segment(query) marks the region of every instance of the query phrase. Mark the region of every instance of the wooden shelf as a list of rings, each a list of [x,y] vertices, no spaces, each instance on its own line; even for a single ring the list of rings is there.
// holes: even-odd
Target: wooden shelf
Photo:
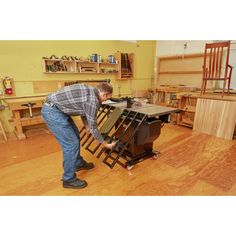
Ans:
[[[95,62],[83,61],[74,61],[77,62],[79,64],[92,64],[96,65],[100,63]]]
[[[115,63],[103,62],[102,63],[86,61],[77,60],[73,60],[53,59],[43,59],[42,62],[43,72],[47,74],[89,74],[118,75],[119,73],[119,63]],[[89,71],[82,71],[80,70],[85,70],[87,69]]]
[[[100,74],[97,72],[77,72],[80,74]]]
[[[160,74],[202,74],[202,71],[162,71],[160,72],[158,73]]]
[[[46,74],[76,74],[79,72],[70,72],[62,71],[58,71],[56,72],[43,72]]]
[[[87,74],[94,75],[111,75],[116,76],[117,79],[124,80],[133,78],[133,59],[134,53],[121,53],[117,52],[114,58],[116,63],[110,63],[109,61],[99,62],[86,61],[76,60],[64,60],[60,58],[58,59],[52,58],[54,59],[43,59],[42,61],[43,73],[50,74],[79,74],[83,75]],[[125,68],[126,72],[123,71]],[[128,67],[123,67],[126,65]]]
[[[119,64],[117,63],[118,64],[114,63],[99,63],[99,65],[104,66],[115,66]]]
[[[107,72],[109,73],[101,73],[103,72],[99,73],[100,74],[107,75],[111,74],[116,75],[119,73],[117,72],[111,73]]]

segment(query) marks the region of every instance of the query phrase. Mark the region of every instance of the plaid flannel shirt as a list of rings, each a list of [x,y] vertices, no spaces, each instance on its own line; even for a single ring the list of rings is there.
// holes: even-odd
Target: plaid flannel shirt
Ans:
[[[104,140],[99,131],[97,127],[97,112],[100,106],[100,103],[98,97],[99,93],[97,89],[93,87],[80,84],[75,84],[70,86],[66,86],[58,91],[47,96],[46,101],[54,104],[59,109],[64,113],[70,115],[77,115],[81,116],[82,122],[90,128],[90,133],[94,136],[95,140],[96,138],[101,144]]]

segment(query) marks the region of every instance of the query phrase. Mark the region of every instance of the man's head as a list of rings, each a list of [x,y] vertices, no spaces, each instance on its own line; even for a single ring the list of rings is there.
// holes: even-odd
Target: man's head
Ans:
[[[112,86],[108,83],[100,83],[95,87],[98,89],[99,93],[99,98],[101,102],[105,101],[111,98],[112,96],[113,90]]]

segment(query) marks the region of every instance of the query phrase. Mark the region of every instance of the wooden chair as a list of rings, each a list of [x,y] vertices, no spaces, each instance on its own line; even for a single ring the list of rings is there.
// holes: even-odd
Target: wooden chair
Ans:
[[[223,81],[222,96],[223,97],[225,93],[226,83],[227,81],[228,96],[230,93],[230,86],[232,71],[233,67],[232,66],[228,64],[229,60],[230,48],[230,41],[224,41],[226,42],[208,43],[205,46],[205,50],[203,68],[203,76],[201,90],[201,95],[205,94],[207,83],[207,81]]]

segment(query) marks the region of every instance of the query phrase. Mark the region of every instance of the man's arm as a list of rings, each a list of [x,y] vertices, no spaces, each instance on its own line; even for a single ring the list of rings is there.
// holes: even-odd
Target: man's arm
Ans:
[[[81,116],[81,119],[85,127],[86,132],[89,132],[89,128],[88,123],[86,117],[87,116]]]
[[[90,132],[97,141],[107,148],[111,149],[114,145],[115,147],[115,142],[111,143],[110,144],[105,141],[102,136],[99,130],[98,131],[97,122],[97,111],[98,109],[95,104],[87,103],[85,105],[85,111],[87,124]]]
[[[93,137],[101,143],[105,142],[101,134],[98,129],[97,124],[97,108],[95,104],[87,103],[85,105],[85,113],[86,117],[87,125],[91,134],[93,135]]]
[[[87,116],[81,116],[81,119],[84,125],[84,126],[88,125],[88,123],[86,117]]]

